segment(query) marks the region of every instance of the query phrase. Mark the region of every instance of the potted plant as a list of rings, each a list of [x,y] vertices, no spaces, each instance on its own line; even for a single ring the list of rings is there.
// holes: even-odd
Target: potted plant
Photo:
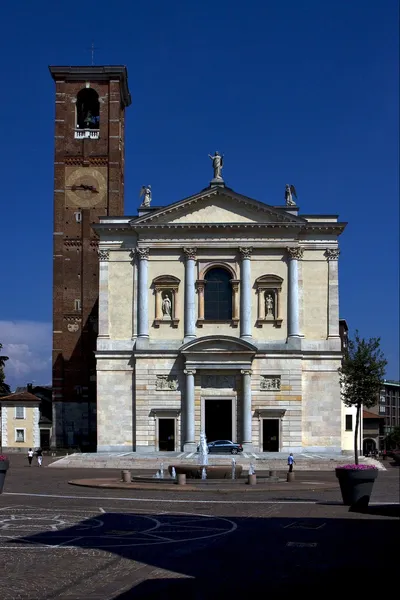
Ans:
[[[346,406],[356,407],[356,421],[354,435],[354,464],[336,467],[336,476],[339,480],[344,505],[350,505],[357,504],[367,506],[370,498],[374,481],[379,473],[374,465],[359,464],[358,449],[359,428],[361,411],[362,407],[370,408],[377,403],[384,376],[387,362],[380,348],[380,338],[373,338],[366,340],[362,339],[356,330],[354,339],[349,341],[342,360],[342,365],[339,370],[342,400]]]
[[[2,493],[5,479],[7,471],[9,467],[9,461],[7,457],[8,456],[2,455],[0,453],[0,494]]]
[[[378,475],[378,469],[374,465],[360,464],[349,464],[336,467],[335,472],[339,481],[343,502],[343,504],[355,508],[367,508],[372,492],[374,482]]]

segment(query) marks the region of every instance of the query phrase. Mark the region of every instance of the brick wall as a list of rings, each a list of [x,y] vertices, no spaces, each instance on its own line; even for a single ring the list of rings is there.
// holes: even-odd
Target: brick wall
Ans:
[[[87,67],[86,80],[74,81],[71,73],[66,77],[52,72],[56,89],[55,98],[54,215],[53,311],[53,400],[58,407],[60,402],[95,401],[96,390],[94,353],[97,333],[98,288],[99,268],[97,253],[97,240],[91,225],[98,222],[99,216],[109,215],[118,216],[124,213],[124,106],[121,100],[121,81],[111,74],[98,81],[92,79],[91,68]],[[66,195],[66,168],[100,168],[107,182],[107,192],[103,201],[95,206],[81,210],[70,202]],[[100,139],[74,139],[76,123],[76,97],[79,91],[86,87],[86,81],[98,93],[100,105]],[[57,426],[54,433],[58,446],[65,433],[65,423],[57,417]],[[90,426],[92,439],[95,435],[95,420]],[[75,213],[81,212],[81,222],[77,221]],[[80,309],[75,306],[75,300],[80,300]]]

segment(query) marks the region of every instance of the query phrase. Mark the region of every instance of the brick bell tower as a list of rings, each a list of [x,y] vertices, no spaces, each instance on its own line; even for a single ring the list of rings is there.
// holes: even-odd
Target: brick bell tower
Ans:
[[[96,449],[96,367],[94,354],[97,334],[99,269],[97,250],[98,243],[91,225],[97,222],[99,216],[124,214],[124,138],[125,108],[131,104],[126,68],[122,66],[49,66],[56,87],[55,108],[54,209],[53,324],[53,424],[52,447],[80,446],[87,450]]]

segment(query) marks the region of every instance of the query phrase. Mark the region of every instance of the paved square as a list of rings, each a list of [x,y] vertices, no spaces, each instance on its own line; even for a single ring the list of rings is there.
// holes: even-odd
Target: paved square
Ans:
[[[5,492],[0,497],[0,569],[4,575],[0,580],[0,596],[2,600],[113,600],[175,598],[209,600],[274,594],[320,596],[323,591],[343,595],[343,586],[346,581],[346,591],[370,596],[381,584],[380,578],[370,573],[396,573],[399,532],[399,509],[398,504],[399,468],[379,473],[370,508],[367,513],[357,514],[342,505],[338,489],[322,491],[317,486],[290,494],[284,491],[222,494],[213,492],[191,493],[114,490],[79,488],[67,484],[72,477],[98,477],[98,470],[81,473],[68,469],[29,469],[15,460],[7,476]],[[297,475],[305,483],[335,477],[331,474],[307,473]],[[107,471],[107,476],[118,475]]]

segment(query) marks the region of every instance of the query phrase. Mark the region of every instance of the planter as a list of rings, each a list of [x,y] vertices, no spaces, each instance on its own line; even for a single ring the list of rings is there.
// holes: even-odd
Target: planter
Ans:
[[[9,461],[7,460],[5,461],[0,461],[0,495],[3,491],[3,488],[7,471],[9,467]]]
[[[344,505],[360,508],[366,508],[368,505],[372,491],[374,482],[378,475],[378,470],[373,468],[369,469],[355,470],[339,468],[336,468],[336,476],[339,481]]]

